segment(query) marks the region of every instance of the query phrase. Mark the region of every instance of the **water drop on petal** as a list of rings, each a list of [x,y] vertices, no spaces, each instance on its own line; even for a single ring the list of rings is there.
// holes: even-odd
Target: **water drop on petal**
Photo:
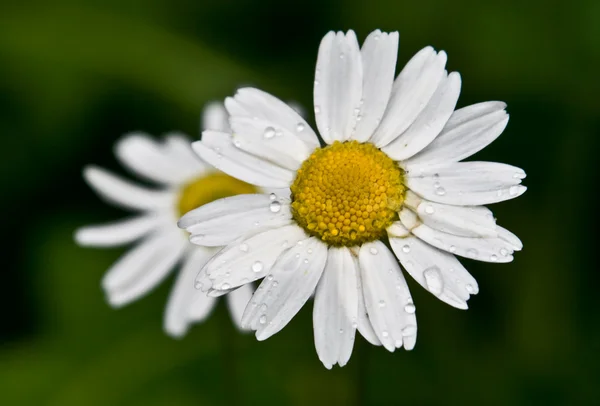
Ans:
[[[275,136],[275,129],[272,127],[266,127],[264,131],[264,138],[269,139]]]
[[[276,213],[280,211],[281,209],[281,203],[278,201],[272,201],[269,206],[270,211],[274,213]]]

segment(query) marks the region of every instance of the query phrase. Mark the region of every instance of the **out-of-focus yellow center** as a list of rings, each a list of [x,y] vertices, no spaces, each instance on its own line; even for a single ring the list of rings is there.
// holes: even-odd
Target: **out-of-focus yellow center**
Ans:
[[[338,142],[323,148],[317,148],[308,159],[304,161],[291,188],[292,196],[292,212],[294,220],[310,234],[318,237],[330,246],[354,246],[379,239],[385,235],[385,229],[398,218],[398,212],[402,205],[406,188],[403,183],[403,172],[396,163],[372,144],[353,141],[342,143]]]
[[[218,199],[240,194],[250,194],[258,192],[255,187],[242,181],[222,173],[216,172],[195,179],[184,186],[180,192],[178,204],[178,212],[180,216],[194,209]]]

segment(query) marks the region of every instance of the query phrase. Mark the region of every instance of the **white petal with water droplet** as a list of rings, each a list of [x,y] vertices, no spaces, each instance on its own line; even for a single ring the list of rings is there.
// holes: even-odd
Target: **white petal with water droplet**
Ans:
[[[253,88],[240,88],[233,98],[228,98],[225,103],[227,109],[230,115],[230,122],[235,119],[246,118],[255,119],[264,123],[265,127],[271,127],[276,130],[281,130],[286,132],[290,138],[292,134],[297,138],[303,141],[309,151],[319,146],[319,142],[315,133],[298,112],[297,112],[289,105],[280,100],[274,96],[261,90]],[[298,125],[302,125],[302,131],[298,131]]]
[[[478,286],[476,281],[468,272],[455,256],[440,250],[413,236],[403,238],[390,238],[390,244],[396,256],[406,271],[422,286],[441,300],[459,309],[468,309],[467,302],[470,295],[478,293]],[[470,293],[466,288],[467,284],[472,287]],[[407,245],[409,249],[405,249]]]
[[[253,185],[260,186],[278,188],[286,188],[290,186],[295,176],[294,172],[243,151],[234,146],[230,134],[211,131],[203,131],[202,141],[193,143],[192,147],[197,154],[204,160],[212,165],[216,168],[230,175]]]
[[[362,64],[360,51],[355,33],[350,30],[347,34],[330,32],[322,40],[319,49],[315,75],[314,96],[315,115],[317,126],[322,137],[327,144],[332,144],[335,140],[342,141],[349,139],[356,123],[357,114],[353,111],[359,107],[362,91]]]
[[[491,162],[459,162],[429,167],[422,169],[410,169],[406,175],[406,186],[415,193],[427,199],[435,202],[453,205],[478,205],[489,204],[515,198],[524,193],[527,188],[519,184],[526,175],[522,169],[506,164]]]
[[[304,241],[302,245],[295,245],[280,257],[272,268],[270,273],[274,278],[265,278],[255,292],[251,300],[251,304],[247,307],[242,319],[242,325],[256,330],[256,336],[258,340],[264,340],[281,330],[296,314],[313,293],[323,271],[327,257],[327,246],[313,237]],[[306,253],[308,249],[313,250],[311,254]]]
[[[485,262],[497,262],[501,263],[510,262],[513,260],[512,254],[514,250],[512,245],[501,238],[475,238],[463,237],[445,233],[431,228],[423,224],[412,229],[411,232],[418,237],[431,245],[448,252],[461,256]]]
[[[415,206],[406,203],[409,201],[408,196],[414,194],[409,190],[406,195],[405,204],[418,214],[420,221],[432,228],[451,234],[468,237],[496,237],[498,233],[494,217],[491,211],[485,207],[481,206],[455,206],[437,203],[422,199],[418,199],[418,204]]]
[[[361,57],[363,70],[362,89],[362,103],[355,112],[361,117],[356,124],[356,128],[351,138],[363,143],[369,139],[381,121],[390,97],[393,83],[398,49],[398,32],[386,33],[376,30],[367,37],[361,49]]]
[[[160,226],[162,224],[166,224],[166,216],[162,216],[152,213],[124,220],[101,225],[86,226],[78,229],[75,234],[75,239],[78,244],[83,246],[106,247],[117,246],[129,243],[138,239]]]
[[[447,58],[446,53],[442,51],[437,53],[429,46],[420,51],[407,63],[394,82],[390,99],[381,123],[369,141],[381,148],[391,142],[408,128],[428,104],[444,75],[444,68]]]
[[[405,311],[405,305],[412,305],[412,299],[407,285],[395,257],[381,241],[375,241],[361,245],[359,256],[364,298],[367,311],[371,324],[380,341],[387,350],[392,351],[404,344],[406,350],[412,349],[416,340],[416,329],[409,335],[403,335],[403,329],[409,326],[416,326],[416,317],[413,311]],[[375,246],[378,252],[375,256],[369,250]],[[384,307],[380,306],[381,301],[387,304]]]
[[[434,140],[441,131],[453,112],[459,97],[461,86],[461,80],[460,76],[456,71],[447,76],[445,74],[437,89],[426,106],[408,129],[393,141],[381,149],[391,158],[398,161],[407,159],[421,151]]]
[[[83,172],[84,178],[89,185],[107,202],[128,208],[143,210],[150,210],[163,209],[173,207],[175,199],[175,195],[172,191],[147,189],[125,180],[101,168],[93,166],[87,166]]]
[[[310,155],[312,149],[296,135],[296,128],[293,132],[283,127],[278,127],[269,121],[248,117],[231,117],[230,121],[233,131],[233,137],[235,146],[255,156],[262,158],[279,166],[292,170],[297,170],[305,159]]]
[[[233,196],[217,200],[204,205],[185,214],[178,222],[178,226],[185,229],[191,234],[190,241],[195,244],[209,246],[220,246],[229,244],[239,238],[268,229],[281,227],[291,223],[291,215],[289,201],[283,199],[272,201],[268,194],[248,194]],[[275,211],[270,208],[274,202],[279,202],[279,210]]]
[[[330,247],[328,251],[326,265],[316,290],[313,312],[313,319],[315,346],[320,360],[329,370],[337,362],[341,367],[347,364],[352,352],[357,322],[358,301],[357,280],[357,273],[352,256],[348,248],[338,248]]]
[[[424,150],[402,163],[405,167],[409,169],[449,162],[456,162],[468,157],[484,148],[492,142],[502,133],[508,122],[508,116],[505,111],[506,104],[502,102],[484,102],[462,108],[454,112],[439,135]]]
[[[228,290],[264,277],[269,271],[279,256],[299,241],[308,238],[303,230],[295,224],[265,231],[246,239],[232,243],[217,254],[205,267],[205,271],[212,282],[212,288],[222,290]],[[204,282],[201,273],[197,281]],[[223,285],[230,285],[226,289]]]
[[[181,337],[186,334],[192,321],[200,321],[207,317],[214,304],[215,299],[209,297],[203,292],[194,288],[194,280],[197,273],[211,257],[214,253],[214,249],[209,249],[201,247],[190,248],[187,252],[182,266],[178,274],[174,285],[169,296],[165,312],[164,323],[164,329],[170,336],[177,337]]]

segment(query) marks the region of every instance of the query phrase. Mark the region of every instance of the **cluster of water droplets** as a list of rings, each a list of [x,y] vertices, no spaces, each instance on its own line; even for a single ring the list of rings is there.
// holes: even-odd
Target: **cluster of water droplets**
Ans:
[[[439,196],[442,196],[446,194],[446,191],[444,187],[442,187],[439,181],[435,181],[433,185],[434,189],[434,193]],[[439,174],[435,172],[434,177],[435,179],[439,178]]]

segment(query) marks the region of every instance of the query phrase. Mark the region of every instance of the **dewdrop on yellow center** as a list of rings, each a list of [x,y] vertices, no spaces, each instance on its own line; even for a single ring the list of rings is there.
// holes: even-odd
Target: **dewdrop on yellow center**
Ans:
[[[294,220],[309,234],[318,237],[329,245],[351,247],[382,238],[385,234],[385,229],[394,221],[398,219],[397,213],[402,205],[406,188],[403,183],[403,172],[396,163],[372,144],[353,141],[343,143],[337,142],[329,146],[316,149],[309,158],[304,161],[291,188],[292,196],[292,212]]]
[[[201,206],[219,199],[240,194],[248,194],[257,193],[256,187],[220,172],[216,172],[199,177],[184,185],[179,195],[179,199],[177,206],[179,216],[182,216],[188,212]]]

